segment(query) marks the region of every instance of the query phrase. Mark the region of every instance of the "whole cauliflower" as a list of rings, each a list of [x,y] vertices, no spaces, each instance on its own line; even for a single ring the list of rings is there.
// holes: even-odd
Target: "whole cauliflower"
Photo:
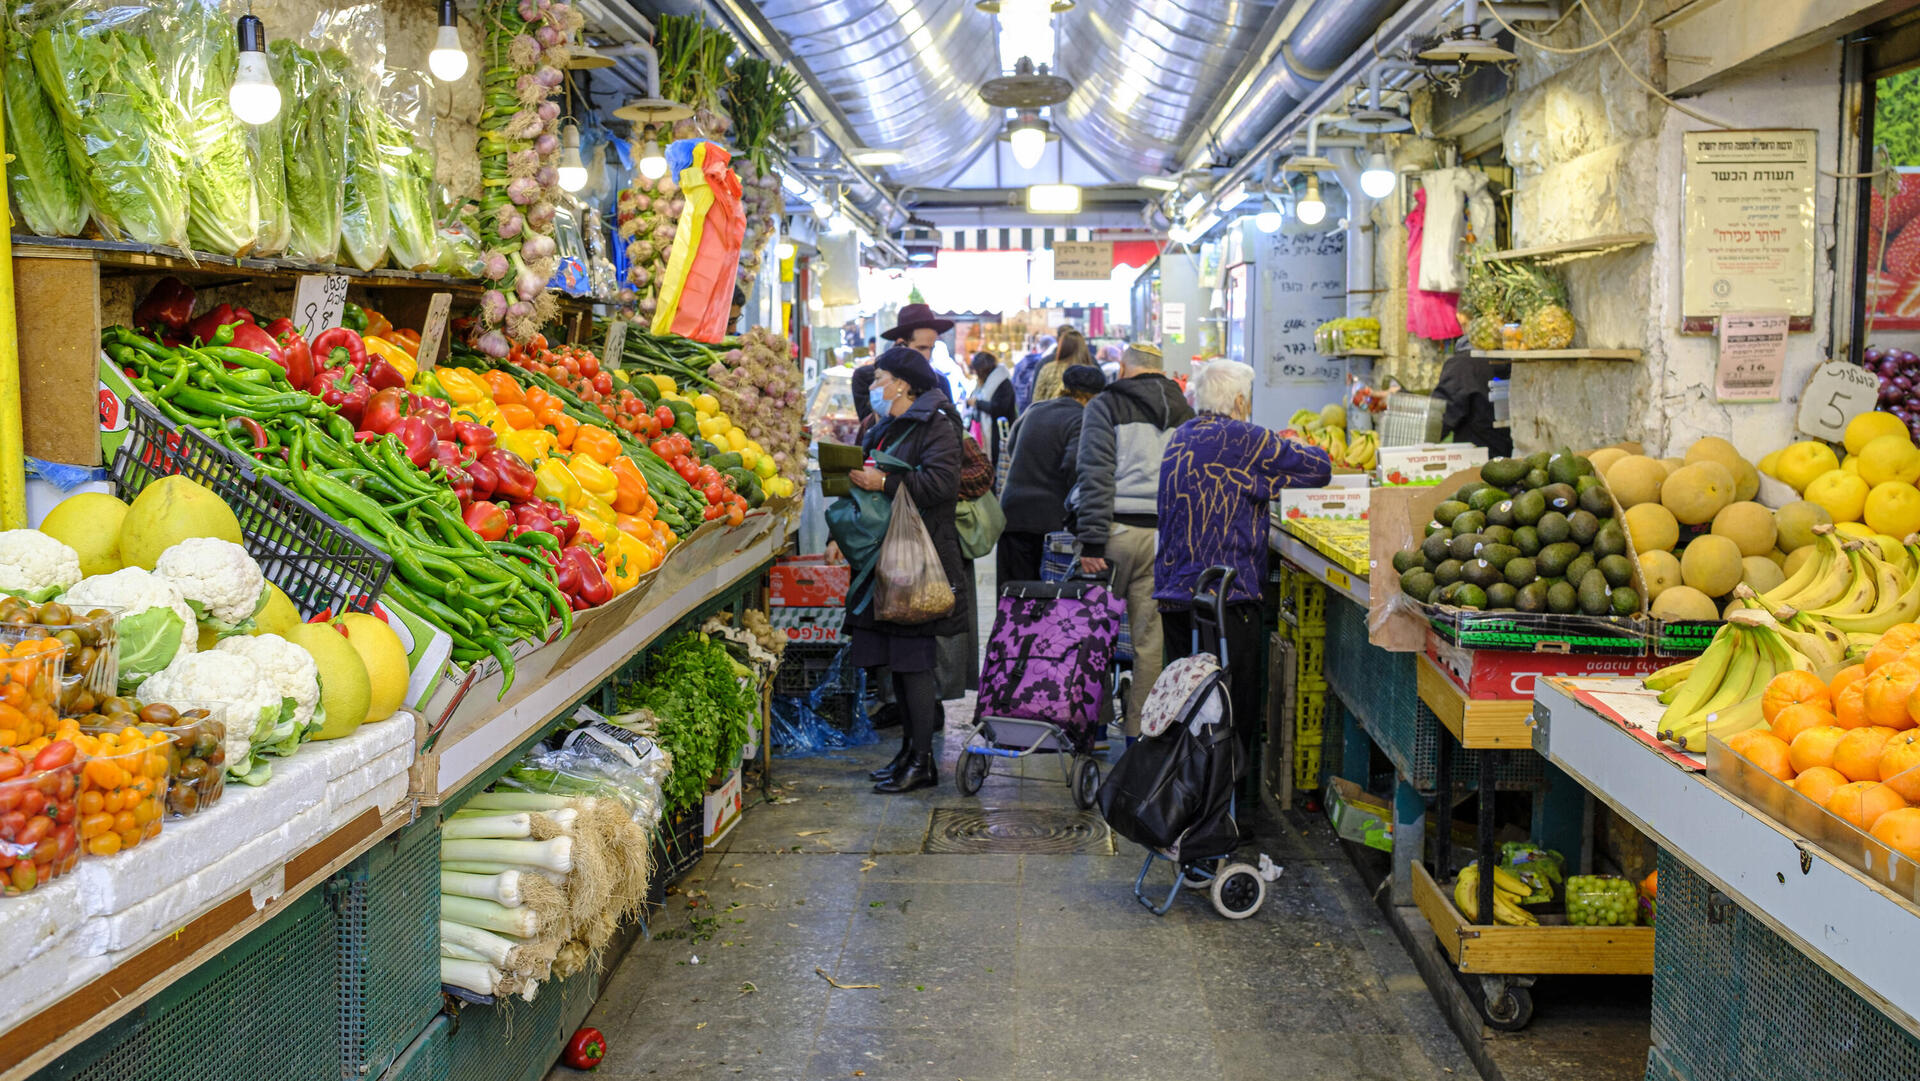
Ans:
[[[265,752],[283,756],[290,755],[325,722],[325,713],[320,708],[320,688],[317,664],[305,649],[276,634],[231,636],[220,641],[212,652],[242,656],[254,662],[264,680],[277,688],[284,702],[281,715],[264,748]]]
[[[0,530],[0,594],[11,595],[37,603],[52,598],[82,579],[78,556],[71,547],[51,536],[32,529]]]
[[[129,567],[78,581],[61,596],[64,604],[83,610],[97,605],[120,609],[116,623],[119,657],[119,679],[123,690],[165,668],[178,657],[196,652],[198,633],[193,610],[170,579],[137,567]]]
[[[224,708],[226,729],[225,744],[228,777],[251,786],[264,783],[270,775],[270,766],[255,757],[273,733],[283,711],[283,698],[279,690],[250,658],[240,653],[210,651],[181,656],[140,685],[137,694],[144,701],[181,706],[196,703],[218,704]]]
[[[187,538],[164,551],[155,562],[155,572],[174,582],[202,625],[223,637],[245,631],[266,599],[266,581],[257,563],[239,544],[215,538]]]

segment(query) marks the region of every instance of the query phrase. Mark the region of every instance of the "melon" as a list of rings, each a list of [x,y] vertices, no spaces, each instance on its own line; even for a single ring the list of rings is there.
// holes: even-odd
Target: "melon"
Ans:
[[[1787,577],[1792,577],[1808,559],[1813,557],[1816,553],[1816,549],[1811,545],[1796,548],[1789,552],[1781,566],[1783,574]]]
[[[1593,469],[1595,474],[1603,477],[1607,476],[1608,470],[1621,459],[1628,456],[1628,452],[1618,447],[1605,447],[1593,451],[1586,456]]]
[[[371,688],[367,721],[371,723],[389,718],[404,703],[409,677],[407,652],[398,634],[385,622],[376,616],[363,613],[349,613],[339,617],[338,624],[346,630],[346,639],[360,656],[366,668]]]
[[[1723,536],[1711,534],[1696,538],[1688,544],[1680,559],[1683,583],[1711,598],[1726,595],[1741,581],[1743,572],[1742,553],[1733,540]]]
[[[1672,473],[1661,487],[1660,500],[1680,524],[1694,525],[1708,523],[1734,499],[1734,484],[1726,468],[1710,460],[1680,467]]]
[[[1734,482],[1734,499],[1739,500],[1751,500],[1758,490],[1760,476],[1754,466],[1726,439],[1715,436],[1706,436],[1695,442],[1687,451],[1685,460],[1689,465],[1708,461],[1718,463],[1727,469]]]
[[[1774,516],[1778,546],[1789,554],[1814,542],[1814,526],[1832,523],[1832,517],[1824,507],[1807,500],[1798,500],[1786,504],[1776,510]]]
[[[82,577],[90,577],[111,573],[123,567],[120,551],[120,534],[129,506],[111,494],[100,492],[82,492],[66,498],[50,510],[38,526],[39,531],[65,543],[78,554]]]
[[[1651,604],[1651,613],[1656,617],[1667,620],[1720,620],[1720,613],[1712,598],[1696,589],[1682,584],[1665,589]]]
[[[1667,470],[1659,460],[1639,455],[1625,455],[1613,463],[1605,472],[1605,482],[1623,508],[1658,501]]]
[[[1759,503],[1748,501],[1730,503],[1712,518],[1712,533],[1733,540],[1743,556],[1761,556],[1773,549],[1776,541],[1776,529],[1773,512]]]
[[[1669,551],[1662,550],[1645,553],[1639,557],[1643,579],[1649,599],[1656,599],[1666,590],[1681,585],[1682,578],[1679,560]]]
[[[242,545],[244,541],[236,515],[216,493],[188,478],[176,475],[158,479],[146,486],[130,505],[123,520],[117,543],[122,565],[152,571],[160,555],[180,541],[198,537],[211,537]]]
[[[1741,582],[1756,592],[1763,593],[1771,590],[1783,583],[1785,576],[1780,566],[1767,555],[1751,555],[1743,558]]]
[[[1678,544],[1679,528],[1674,515],[1658,502],[1641,503],[1629,509],[1623,515],[1624,524],[1635,550],[1643,555],[1654,552],[1670,551]]]
[[[329,624],[302,623],[282,635],[303,648],[313,657],[319,670],[322,705],[327,715],[324,725],[311,737],[316,740],[334,739],[350,735],[367,719],[371,698],[371,687],[366,668],[359,654],[337,628]]]

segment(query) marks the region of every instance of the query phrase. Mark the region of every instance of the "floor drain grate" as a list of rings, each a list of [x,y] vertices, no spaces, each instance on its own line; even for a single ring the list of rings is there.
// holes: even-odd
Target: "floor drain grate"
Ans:
[[[1110,830],[1099,816],[1094,813],[1020,809],[967,809],[937,808],[932,811],[928,834],[922,851],[926,853],[1008,853],[1063,854],[1088,852],[1112,855],[1115,850]]]

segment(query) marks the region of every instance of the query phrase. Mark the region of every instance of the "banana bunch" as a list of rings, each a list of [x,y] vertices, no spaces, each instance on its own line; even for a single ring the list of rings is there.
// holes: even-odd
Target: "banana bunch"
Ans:
[[[1348,438],[1348,445],[1345,454],[1335,456],[1335,463],[1363,470],[1371,470],[1376,464],[1378,446],[1376,433],[1368,429],[1352,433]]]
[[[1707,732],[1725,738],[1762,724],[1761,694],[1776,674],[1793,669],[1811,670],[1844,655],[1843,639],[1789,628],[1761,609],[1735,609],[1703,654],[1650,674],[1642,682],[1649,689],[1661,692],[1660,700],[1668,705],[1656,729],[1658,737],[1683,749],[1705,750]],[[1813,650],[1820,658],[1818,664],[1805,650]]]
[[[1328,424],[1320,412],[1302,407],[1289,418],[1286,434],[1303,442],[1326,449],[1335,466],[1344,466],[1364,470],[1371,470],[1376,463],[1378,446],[1376,433],[1369,431],[1355,431],[1350,433],[1342,427]]]
[[[1531,888],[1515,874],[1504,867],[1496,866],[1494,870],[1494,892],[1493,897],[1494,919],[1496,923],[1513,926],[1534,926],[1538,924],[1537,918],[1518,903],[1532,893]],[[1469,920],[1479,922],[1478,905],[1480,870],[1477,861],[1465,867],[1458,877],[1454,890],[1455,904]]]
[[[1815,555],[1804,561],[1791,578],[1749,603],[1780,616],[1804,629],[1808,620],[1844,634],[1877,637],[1895,625],[1920,619],[1920,537],[1908,537],[1903,547],[1884,552],[1878,543],[1843,538],[1828,525],[1816,526]]]

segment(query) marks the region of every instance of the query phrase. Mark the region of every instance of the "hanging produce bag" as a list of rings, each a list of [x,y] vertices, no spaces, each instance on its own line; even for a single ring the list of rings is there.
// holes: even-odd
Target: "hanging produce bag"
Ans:
[[[440,240],[435,216],[433,134],[432,112],[427,106],[431,86],[416,72],[389,69],[384,73],[380,98],[379,127],[376,138],[390,221],[389,249],[394,263],[405,270],[423,271],[433,269],[440,257]]]
[[[667,148],[669,174],[677,178],[683,205],[672,233],[670,256],[658,282],[658,299],[650,329],[656,336],[671,333],[695,253],[698,249],[707,209],[712,203],[712,193],[707,187],[701,162],[708,144],[699,140],[679,140]]]
[[[373,87],[353,81],[350,73],[342,69],[335,72],[348,86],[348,127],[346,143],[340,258],[362,270],[371,270],[386,262],[391,235],[389,200],[383,166],[382,133],[386,120]]]
[[[15,221],[31,232],[45,236],[77,236],[85,227],[88,210],[69,162],[60,124],[36,75],[29,52],[30,37],[16,22],[21,9],[10,5],[5,25],[4,100],[8,187]]]
[[[193,248],[231,256],[249,255],[258,243],[258,203],[246,133],[248,126],[236,117],[227,99],[236,67],[235,18],[224,11],[220,0],[180,0],[170,7],[161,32],[151,39],[160,67],[160,83],[183,143],[189,206],[188,233]]]
[[[896,487],[893,512],[875,569],[875,614],[880,620],[905,625],[925,623],[946,616],[954,607],[956,597],[946,576],[942,561],[906,484]]]
[[[727,336],[729,317],[745,231],[741,186],[725,151],[711,145],[702,167],[710,198],[701,233],[700,245],[692,261],[672,330],[697,341],[716,342]]]
[[[347,128],[347,93],[317,52],[288,40],[274,40],[269,46],[286,105],[280,118],[289,228],[288,254],[308,262],[331,263],[341,246]]]
[[[154,12],[131,6],[97,7],[83,1],[36,13],[29,50],[36,74],[61,125],[68,163],[97,225],[106,236],[156,247],[183,249],[188,245],[188,204],[185,152],[170,106],[156,76],[160,68],[147,35],[159,33]]]
[[[292,214],[288,200],[283,119],[290,110],[298,108],[298,104],[290,102],[271,120],[261,125],[243,125],[256,208],[256,240],[252,255],[273,256],[285,252],[292,238]],[[268,56],[269,70],[277,85],[285,85],[273,55]]]

